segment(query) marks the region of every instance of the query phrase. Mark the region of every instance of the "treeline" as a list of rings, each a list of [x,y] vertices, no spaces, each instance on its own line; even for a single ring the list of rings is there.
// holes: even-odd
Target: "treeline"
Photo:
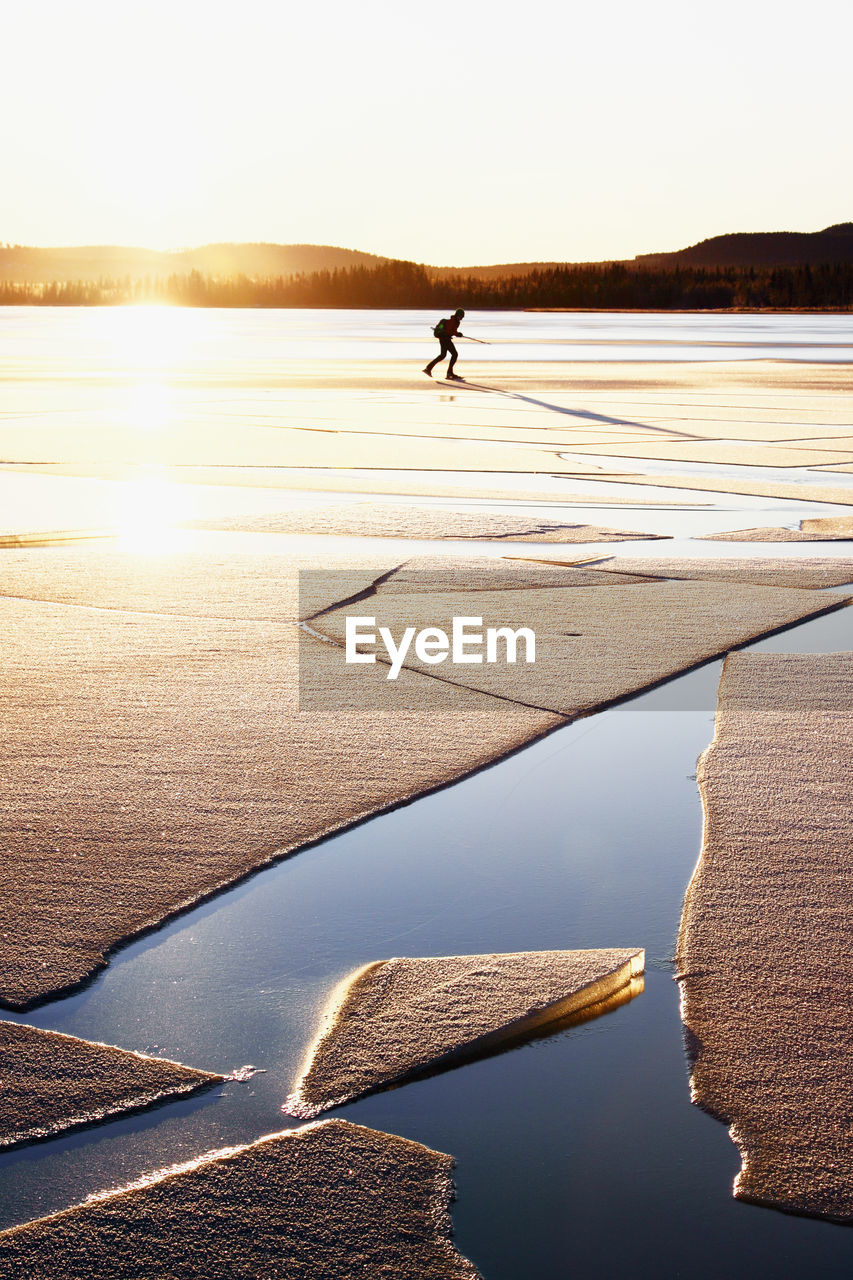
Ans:
[[[631,264],[568,265],[490,279],[461,275],[437,277],[421,264],[395,261],[372,265],[268,278],[210,276],[194,271],[165,278],[147,277],[28,284],[0,282],[0,305],[91,306],[151,302],[200,307],[251,308],[427,308],[440,310],[462,305],[469,309],[559,308],[645,310],[769,309],[848,310],[853,306],[853,264],[844,262],[780,267],[637,267]]]

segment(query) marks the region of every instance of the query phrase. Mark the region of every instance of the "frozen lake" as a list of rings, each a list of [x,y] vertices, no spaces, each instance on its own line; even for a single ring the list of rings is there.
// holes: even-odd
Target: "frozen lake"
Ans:
[[[671,961],[683,894],[700,849],[701,811],[694,775],[697,757],[711,739],[719,662],[574,724],[456,785],[334,836],[250,878],[121,950],[87,988],[16,1020],[226,1071],[251,1061],[266,1072],[242,1084],[0,1156],[0,1227],[65,1207],[94,1192],[226,1143],[240,1143],[295,1123],[280,1113],[329,993],[343,974],[367,961],[394,955],[642,945],[648,953],[645,991],[622,1009],[522,1047],[358,1102],[335,1114],[447,1150],[457,1159],[456,1240],[490,1280],[572,1276],[751,1280],[764,1275],[847,1277],[853,1264],[853,1234],[843,1228],[739,1204],[730,1195],[739,1157],[723,1126],[692,1107]],[[466,359],[509,362],[590,362],[559,391],[487,398],[406,379],[433,348],[434,312],[220,311],[144,308],[0,309],[0,462],[0,505],[7,531],[114,527],[134,550],[193,545],[280,551],[536,555],[530,544],[453,544],[188,532],[172,526],[194,517],[271,512],[318,501],[402,500],[417,480],[431,505],[525,511],[671,535],[671,542],[562,546],[560,559],[616,555],[830,556],[849,555],[849,544],[762,545],[690,542],[710,532],[849,512],[851,508],[797,498],[726,493],[725,476],[839,487],[846,477],[798,467],[708,466],[721,491],[682,492],[655,483],[664,475],[704,474],[705,465],[598,455],[594,436],[654,430],[662,401],[688,398],[728,439],[763,414],[780,430],[842,430],[819,395],[788,398],[779,412],[764,392],[722,391],[660,392],[635,413],[633,373],[621,374],[609,407],[575,387],[601,362],[804,361],[836,365],[853,359],[853,319],[839,315],[772,315],[471,313],[464,328],[491,345],[466,347]],[[429,462],[442,445],[436,426],[524,450],[511,432],[541,433],[542,470],[483,470],[407,470],[394,451],[413,429]],[[292,437],[332,441],[343,426],[380,438],[379,466],[341,467],[353,492],[336,492],[337,461],[301,463]],[[853,649],[853,611],[845,609],[761,642],[771,652]],[[566,431],[589,442],[578,475],[552,474]],[[304,360],[315,364],[316,385],[291,383]],[[629,469],[649,479],[634,489],[618,481]],[[464,499],[441,497],[441,485],[455,486]],[[625,507],[595,500],[627,496]]]
[[[413,310],[223,310],[139,306],[108,308],[0,308],[0,371],[34,371],[42,361],[54,373],[67,367],[79,377],[161,367],[175,372],[247,370],[259,374],[281,360],[420,360],[436,346],[431,332],[439,313]],[[569,313],[471,311],[465,318],[464,331],[490,345],[461,344],[469,358],[486,361],[673,361],[762,359],[839,362],[853,360],[853,316],[842,314]]]

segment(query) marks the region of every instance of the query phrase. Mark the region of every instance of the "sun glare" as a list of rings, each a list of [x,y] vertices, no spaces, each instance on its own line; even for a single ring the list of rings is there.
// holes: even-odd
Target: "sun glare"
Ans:
[[[192,345],[193,315],[185,309],[166,305],[139,304],[106,309],[102,314],[100,337],[112,358],[122,370],[148,376],[151,382],[161,381],[172,369],[183,364]]]
[[[118,534],[118,544],[121,549],[154,554],[172,550],[182,541],[182,532],[178,527],[179,522],[192,518],[196,511],[186,488],[155,474],[123,483],[115,522]]]
[[[124,417],[126,424],[132,428],[142,431],[164,431],[173,418],[174,408],[172,390],[161,382],[149,381],[136,384],[128,389],[128,402]]]

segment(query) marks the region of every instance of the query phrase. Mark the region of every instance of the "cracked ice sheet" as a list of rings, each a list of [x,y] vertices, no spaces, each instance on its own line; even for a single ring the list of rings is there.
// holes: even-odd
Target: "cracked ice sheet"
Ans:
[[[591,494],[566,492],[564,486],[573,480],[546,474],[535,475],[499,475],[493,480],[490,472],[449,474],[465,484],[446,484],[441,473],[421,471],[356,470],[351,474],[342,474],[334,468],[318,469],[243,466],[233,467],[188,466],[157,468],[157,480],[179,489],[201,486],[243,492],[256,490],[277,495],[280,504],[297,501],[300,494],[348,495],[363,498],[383,495],[404,499],[456,500],[465,503],[588,505]],[[7,476],[41,477],[108,484],[126,492],[129,486],[150,488],[143,468],[76,464],[0,464],[0,479]],[[644,500],[640,497],[595,492],[595,503],[610,506],[636,506]],[[664,504],[669,507],[701,508],[710,504],[689,502],[676,497]],[[47,528],[42,517],[33,525],[31,516],[26,517],[25,528]],[[111,517],[121,505],[123,495],[119,491],[110,506]],[[506,487],[499,489],[488,487],[497,480]],[[251,499],[242,499],[243,512]],[[541,486],[536,489],[520,487],[534,484]]]
[[[835,464],[824,466],[815,467],[816,470],[830,474],[848,474],[853,472],[853,462],[844,464]]]
[[[83,981],[103,965],[109,949],[248,873],[336,830],[466,775],[559,725],[562,719],[409,673],[397,683],[409,705],[392,702],[383,667],[365,673],[356,689],[342,684],[337,650],[286,623],[137,613],[0,598],[0,640],[5,654],[0,683],[6,765],[0,778],[0,910],[5,938],[0,960],[0,1002],[21,1008]],[[300,659],[325,697],[325,705],[304,710],[299,699]]]
[[[2,453],[4,463],[72,463],[78,466],[146,466],[154,468],[185,465],[278,467],[291,468],[346,468],[411,469],[432,472],[457,471],[586,473],[593,469],[580,462],[567,463],[558,457],[558,444],[534,446],[457,438],[438,440],[412,436],[380,435],[343,431],[310,431],[241,425],[239,431],[221,422],[189,427],[160,434],[111,426],[83,428],[75,432],[66,427],[27,421],[20,425],[2,423]]]
[[[130,1110],[138,1110],[224,1082],[221,1075],[191,1069],[178,1063],[9,1022],[0,1022],[0,1147],[16,1145],[108,1119]]]
[[[263,1138],[249,1145],[210,1153],[175,1170],[165,1170],[130,1188],[107,1193],[77,1207],[0,1234],[0,1278],[38,1280],[138,1280],[138,1276],[180,1276],[185,1280],[232,1280],[237,1276],[297,1276],[302,1280],[377,1280],[381,1277],[417,1276],[419,1280],[478,1280],[479,1271],[451,1245],[452,1158],[418,1143],[336,1119]]]
[[[591,566],[585,560],[554,563],[522,559],[455,558],[415,556],[402,564],[380,584],[383,595],[446,592],[472,593],[478,591],[512,590],[535,588],[604,586],[647,581],[646,577],[610,573],[609,561],[604,572],[597,563]]]
[[[801,542],[844,541],[853,540],[853,516],[830,517],[802,519],[797,529],[764,527],[746,529],[729,532],[704,535],[704,540],[752,542]]]
[[[651,440],[647,443],[606,445],[598,448],[595,456],[666,462],[679,462],[781,468],[806,468],[826,463],[853,462],[853,457],[849,449],[802,447],[791,447],[753,442],[743,443],[735,440],[669,441]],[[576,451],[583,456],[587,451],[579,443],[564,450],[562,456],[568,458]]]
[[[598,477],[613,484],[648,487],[652,485],[661,492],[669,490],[682,490],[785,500],[846,506],[853,504],[853,483],[842,487],[829,483],[821,483],[820,469],[806,469],[796,481],[742,479],[732,474],[715,474],[712,466],[708,466],[708,475],[693,474],[689,475],[665,474],[659,469],[650,470],[644,474],[634,471],[614,471]],[[829,472],[824,473],[829,482]]]
[[[579,543],[656,539],[662,535],[593,526],[529,514],[512,515],[484,512],[478,513],[419,507],[360,503],[303,509],[264,515],[251,515],[194,522],[194,527],[229,531],[365,537],[424,540],[503,540],[513,542]]]
[[[853,582],[853,559],[788,558],[764,559],[749,558],[727,559],[671,559],[659,560],[622,557],[594,563],[593,568],[620,576],[624,573],[663,579],[732,581],[759,585],[811,589],[843,586]]]
[[[786,362],[770,359],[755,360],[659,362],[579,360],[563,361],[476,361],[470,347],[461,366],[469,383],[485,386],[500,393],[549,391],[570,401],[574,391],[593,392],[598,399],[617,391],[632,400],[637,396],[693,393],[706,401],[711,395],[741,402],[759,398],[765,403],[768,393],[777,398],[799,397],[809,401],[834,399],[840,402],[849,394],[849,374],[845,365],[805,362]],[[273,393],[290,395],[310,389],[324,395],[361,393],[431,402],[450,395],[458,402],[468,399],[473,387],[429,384],[408,360],[308,360],[282,370],[279,378],[265,378],[265,384]],[[250,392],[257,395],[257,385]]]
[[[368,965],[349,976],[333,995],[325,1015],[326,1025],[310,1053],[308,1063],[283,1111],[305,1118],[429,1070],[445,1069],[497,1050],[583,1009],[589,1010],[629,987],[628,999],[639,993],[645,952],[635,949],[601,949],[392,959]]]
[[[853,697],[853,654],[822,655],[742,654],[730,656],[723,669],[714,741],[700,760],[699,779],[706,819],[702,853],[685,900],[678,946],[683,1019],[693,1038],[692,1094],[694,1102],[729,1124],[743,1161],[734,1195],[785,1210],[845,1221],[853,1220],[853,1079],[851,1075],[850,940],[853,888],[849,797],[853,786],[853,737],[850,714]]]
[[[763,442],[772,445],[791,445],[802,442],[822,441],[844,449],[853,444],[853,426],[849,404],[841,412],[820,407],[811,408],[771,408],[764,410],[765,418],[760,417],[762,411],[753,407],[727,408],[715,403],[709,406],[673,404],[669,416],[650,416],[644,420],[648,425],[667,428],[674,440],[680,431],[682,439],[739,441],[745,443]]]
[[[370,588],[375,579],[394,569],[401,562],[398,555],[355,554],[336,564],[321,556],[244,553],[227,547],[220,553],[202,550],[159,552],[130,551],[113,545],[3,549],[0,596],[95,608],[197,618],[216,618],[278,623],[293,622]],[[306,583],[315,589],[310,595]]]
[[[227,546],[219,553],[202,549],[158,554],[129,551],[110,545],[5,549],[0,596],[87,607],[197,618],[290,622],[307,619],[341,601],[369,590],[374,582],[392,573],[395,589],[419,589],[427,582],[426,571],[438,574],[438,582],[447,589],[465,590],[542,585],[609,585],[618,581],[612,574],[585,567],[583,562],[551,566],[506,559],[423,557],[401,559],[398,554],[355,554],[336,563],[320,556],[248,553]]]
[[[566,716],[588,713],[773,630],[838,606],[849,597],[731,582],[653,581],[638,585],[511,591],[478,591],[467,598],[455,592],[399,591],[391,579],[388,591],[380,586],[374,596],[349,609],[333,609],[312,623],[313,628],[337,642],[341,677],[351,688],[365,666],[344,666],[346,616],[376,617],[375,628],[388,627],[397,642],[407,627],[437,627],[450,636],[455,616],[482,617],[482,624],[468,629],[482,634],[489,627],[529,628],[536,636],[535,664],[524,662],[525,644],[520,640],[516,664],[427,664],[410,648],[404,667],[458,685]],[[382,669],[384,650],[379,642],[370,649],[382,656],[371,670]],[[311,696],[323,700],[322,688]]]
[[[127,477],[71,475],[34,469],[18,470],[0,467],[0,546],[20,535],[63,535],[96,530],[102,533],[140,533],[174,526],[179,521],[280,510],[284,498],[280,490],[228,485],[214,475],[212,484],[183,484],[180,469],[128,469]]]

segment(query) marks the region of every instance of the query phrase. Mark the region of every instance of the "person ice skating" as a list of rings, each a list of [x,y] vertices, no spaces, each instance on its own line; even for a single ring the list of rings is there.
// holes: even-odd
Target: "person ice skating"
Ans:
[[[433,331],[440,344],[440,352],[422,371],[430,377],[434,368],[450,354],[450,359],[446,377],[452,380],[463,380],[454,373],[454,367],[458,358],[458,353],[453,341],[454,337],[465,337],[458,328],[466,312],[461,308],[456,310],[452,316],[440,320]]]

